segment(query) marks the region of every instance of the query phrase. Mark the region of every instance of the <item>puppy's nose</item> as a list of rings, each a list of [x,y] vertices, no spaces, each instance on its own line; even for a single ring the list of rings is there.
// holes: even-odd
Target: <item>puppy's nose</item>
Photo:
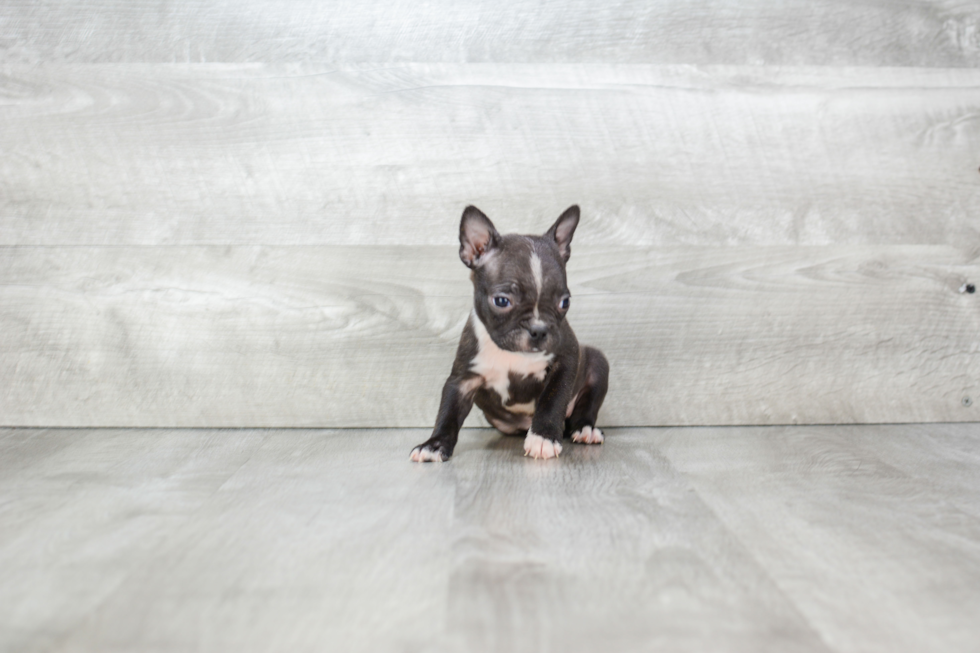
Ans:
[[[536,325],[532,325],[527,328],[532,341],[537,343],[543,340],[547,335],[547,327],[543,325],[538,326]]]

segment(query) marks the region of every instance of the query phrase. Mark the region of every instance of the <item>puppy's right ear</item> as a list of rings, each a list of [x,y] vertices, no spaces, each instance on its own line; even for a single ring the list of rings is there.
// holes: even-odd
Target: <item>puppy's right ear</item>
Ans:
[[[476,268],[484,261],[486,256],[499,244],[500,236],[487,216],[474,206],[467,206],[462,215],[459,234],[460,246],[459,255],[464,264],[471,268]]]

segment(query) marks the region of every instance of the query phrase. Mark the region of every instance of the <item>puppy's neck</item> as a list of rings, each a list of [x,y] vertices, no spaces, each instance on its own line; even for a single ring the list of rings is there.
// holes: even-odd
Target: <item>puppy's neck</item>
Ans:
[[[471,313],[470,320],[478,346],[477,353],[470,362],[470,371],[480,376],[483,380],[483,384],[497,392],[503,402],[510,401],[509,385],[511,373],[520,379],[532,376],[538,380],[544,380],[549,366],[554,358],[554,353],[536,352],[517,352],[502,349],[495,343],[474,309]]]

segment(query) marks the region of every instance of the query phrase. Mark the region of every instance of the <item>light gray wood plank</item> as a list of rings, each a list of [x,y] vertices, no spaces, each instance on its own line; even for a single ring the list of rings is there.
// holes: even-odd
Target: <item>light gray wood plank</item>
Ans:
[[[883,430],[844,430],[843,433],[852,438],[854,447],[859,451],[880,460],[882,464],[890,466],[929,485],[932,491],[939,492],[944,496],[944,502],[966,513],[980,517],[980,506],[976,500],[980,493],[980,477],[975,472],[975,467],[980,461],[980,425],[970,429],[931,425],[907,426],[907,431],[920,442],[922,446],[910,447],[902,440],[875,436]]]
[[[448,548],[452,541],[453,485],[451,476],[424,475],[406,461],[415,433],[327,432],[290,431],[270,433],[244,464],[224,466],[234,472],[194,514],[170,530],[169,537],[153,554],[153,563],[134,570],[119,589],[63,639],[59,650],[184,650],[202,647],[211,650],[271,650],[316,651],[327,647],[350,651],[391,650],[418,650],[436,637],[447,609]],[[193,441],[193,434],[176,433],[174,437]],[[394,483],[378,482],[386,476]]]
[[[698,493],[800,610],[832,649],[839,651],[914,650],[974,650],[979,637],[975,617],[980,611],[980,502],[978,493],[946,482],[945,477],[967,467],[975,479],[980,448],[980,424],[962,425],[775,428],[765,429],[700,429],[693,438],[690,431],[656,432],[652,438],[668,460],[691,481]],[[952,446],[967,454],[958,460],[941,455]],[[899,468],[890,462],[899,456],[906,462]]]
[[[247,460],[268,435],[263,432],[237,430],[232,438],[221,432],[186,432],[110,430],[96,432],[64,431],[3,431],[0,440],[5,455],[0,456],[0,588],[0,651],[51,651],[62,645],[64,634],[81,625],[128,577],[154,560],[155,551],[172,537],[172,530],[194,513]],[[15,459],[8,455],[12,448],[22,452]]]
[[[980,65],[979,12],[975,3],[959,0],[924,0],[905,4],[880,0],[856,3],[822,0],[770,2],[746,0],[736,3],[717,0],[643,2],[639,0],[614,0],[599,6],[585,0],[545,3],[526,1],[490,2],[338,2],[253,0],[203,3],[181,0],[161,4],[147,0],[8,0],[3,4],[0,61],[134,62],[289,61],[378,62],[409,61],[478,62],[524,62],[727,63],[783,65],[970,66]]]
[[[568,65],[410,65],[337,67],[305,65],[6,65],[0,81],[0,245],[313,244],[452,244],[462,207],[474,202],[507,230],[541,230],[572,202],[583,206],[583,230],[593,244],[660,246],[678,245],[957,244],[980,241],[980,172],[980,70]]]
[[[452,247],[321,247],[5,248],[0,251],[0,415],[7,426],[429,426],[434,419],[440,390],[473,299],[467,273]],[[603,348],[612,363],[610,391],[599,423],[603,425],[846,423],[976,420],[980,400],[980,296],[959,291],[967,281],[980,280],[980,250],[933,246],[604,249],[576,244],[569,270],[574,305],[569,318],[581,342]]]
[[[471,444],[472,436],[464,431],[455,480],[453,566],[449,582],[448,629],[459,650],[512,652],[612,650],[733,651],[829,651],[819,636],[763,573],[752,552],[731,536],[656,448],[642,445],[642,433],[634,430],[609,447],[570,446],[555,465],[524,465],[521,439],[494,435]]]
[[[980,477],[980,424],[831,427],[612,429],[602,447],[570,446],[558,461],[524,459],[520,440],[488,430],[464,430],[456,456],[448,464],[412,465],[406,455],[425,430],[0,430],[0,451],[20,451],[17,463],[0,456],[0,649],[22,651],[390,651],[698,651],[895,651],[972,651],[980,634],[980,495],[947,484],[946,477]]]
[[[39,489],[72,491],[62,502],[35,508],[38,520],[13,526],[20,537],[0,550],[0,570],[16,570],[16,584],[0,584],[3,626],[0,641],[19,650],[322,650],[323,646],[350,651],[451,650],[485,651],[592,650],[597,642],[614,651],[663,644],[674,650],[827,651],[814,631],[662,457],[647,448],[572,449],[557,465],[536,464],[521,457],[520,441],[489,431],[466,432],[456,460],[444,466],[417,466],[405,454],[425,432],[303,431],[256,433],[97,431],[84,434],[73,456],[57,456],[3,489],[14,506]],[[224,452],[186,474],[151,462],[159,451],[202,452],[199,438],[225,440]],[[186,488],[206,485],[213,490],[189,512],[184,508]],[[57,592],[80,599],[65,613],[41,600]],[[155,537],[149,526],[163,514],[174,515],[165,537]],[[98,554],[106,541],[114,541],[112,556]]]

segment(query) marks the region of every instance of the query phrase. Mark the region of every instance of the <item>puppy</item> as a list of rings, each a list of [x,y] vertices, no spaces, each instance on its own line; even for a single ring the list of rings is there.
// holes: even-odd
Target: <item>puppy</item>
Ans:
[[[470,268],[474,289],[474,305],[463,331],[450,376],[444,384],[436,423],[431,438],[414,448],[409,458],[416,462],[442,462],[451,458],[462,424],[475,402],[493,426],[507,434],[525,434],[524,455],[546,459],[560,456],[563,437],[570,436],[573,442],[601,445],[604,436],[595,423],[608,386],[609,364],[599,349],[580,346],[566,318],[570,303],[565,267],[580,213],[578,205],[568,208],[543,236],[500,235],[488,217],[471,205],[463,211],[459,233],[461,261]]]

